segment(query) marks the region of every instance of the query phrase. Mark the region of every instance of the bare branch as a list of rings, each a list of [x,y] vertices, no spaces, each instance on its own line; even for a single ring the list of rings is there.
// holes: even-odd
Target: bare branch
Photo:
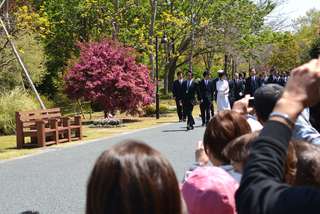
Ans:
[[[0,64],[0,68],[4,68],[3,67],[8,65],[10,63],[16,59],[14,58],[12,58]]]

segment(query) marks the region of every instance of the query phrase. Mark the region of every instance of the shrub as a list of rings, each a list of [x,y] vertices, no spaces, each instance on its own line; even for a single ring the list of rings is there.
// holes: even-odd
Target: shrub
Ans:
[[[23,111],[35,109],[39,108],[39,106],[33,98],[25,91],[21,89],[18,88],[14,89],[15,90],[0,93],[0,133],[3,134],[14,134],[15,132],[15,112],[18,111]]]
[[[168,93],[167,95],[163,94],[160,95],[160,99],[163,100],[172,99],[173,96],[172,93]]]
[[[144,107],[144,116],[154,116],[156,113],[156,107],[153,103],[152,105],[147,105],[149,106]],[[160,104],[159,109],[160,114],[164,114],[169,113],[172,111],[168,105]]]
[[[126,47],[122,44],[109,40],[103,40],[105,41],[88,43],[80,45],[80,57],[77,63],[70,69],[65,77],[66,91],[69,97],[73,99],[81,99],[95,103],[99,103],[103,108],[105,113],[120,111],[121,112],[136,113],[140,107],[150,104],[153,100],[154,85],[149,75],[149,71],[145,65],[140,64],[136,61],[133,49]]]
[[[122,123],[123,123],[122,120],[115,119],[111,119],[107,118],[106,119],[96,120],[92,122],[93,123],[89,125],[89,128],[108,128],[119,127],[123,126]]]

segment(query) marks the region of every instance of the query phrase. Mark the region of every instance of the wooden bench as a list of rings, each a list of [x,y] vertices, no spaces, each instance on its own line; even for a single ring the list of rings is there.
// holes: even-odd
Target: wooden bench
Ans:
[[[37,110],[21,112],[16,112],[16,132],[17,148],[19,149],[23,148],[27,146],[36,146],[41,147],[52,144],[57,144],[66,142],[70,142],[73,140],[82,140],[82,133],[81,116],[75,116],[73,119],[69,117],[62,117],[61,113],[60,108],[53,108],[55,109]],[[31,143],[26,145],[25,141],[26,136],[31,138]]]

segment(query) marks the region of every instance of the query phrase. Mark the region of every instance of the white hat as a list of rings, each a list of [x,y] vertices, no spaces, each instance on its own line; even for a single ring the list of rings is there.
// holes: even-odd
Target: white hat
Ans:
[[[219,74],[223,74],[224,72],[224,70],[218,70],[217,73]]]

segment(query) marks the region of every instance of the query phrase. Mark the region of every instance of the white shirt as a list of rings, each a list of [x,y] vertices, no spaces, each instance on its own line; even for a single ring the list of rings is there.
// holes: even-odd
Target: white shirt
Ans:
[[[189,80],[187,82],[187,88],[189,88],[191,86],[193,79]]]
[[[252,132],[259,131],[261,131],[263,128],[262,124],[256,119],[257,118],[253,116],[249,114],[247,115],[246,116],[247,121],[249,124]]]

